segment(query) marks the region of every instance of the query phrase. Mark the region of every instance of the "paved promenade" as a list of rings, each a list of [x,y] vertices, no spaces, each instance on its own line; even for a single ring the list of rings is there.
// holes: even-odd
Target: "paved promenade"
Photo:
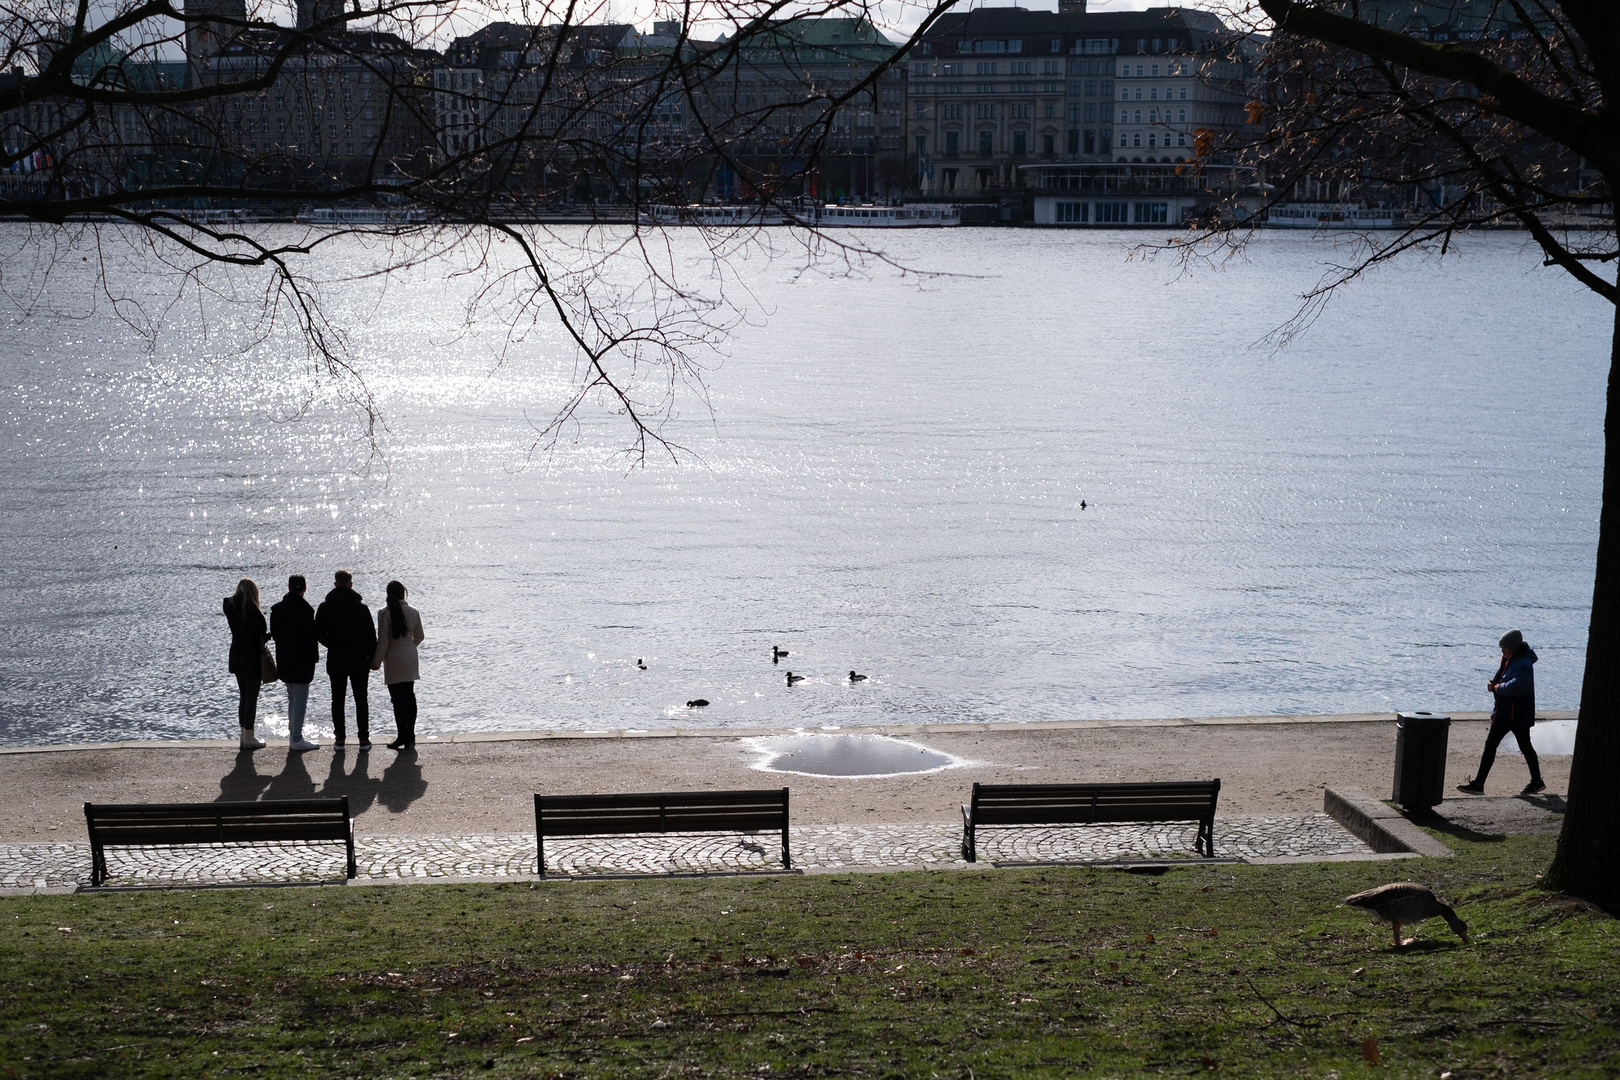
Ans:
[[[168,848],[112,849],[108,854],[110,887],[342,881],[345,853],[339,844],[285,843]],[[780,834],[695,835],[550,840],[547,845],[548,874],[567,877],[780,871]],[[532,835],[365,837],[357,839],[358,882],[530,878],[536,874],[535,839]],[[948,823],[800,826],[789,829],[794,868],[805,872],[971,868],[960,856],[961,826]],[[979,868],[1034,862],[1095,862],[1196,859],[1193,826],[1172,825],[1061,829],[1036,828],[985,830],[979,835]],[[1373,857],[1371,849],[1323,813],[1292,815],[1250,815],[1216,820],[1217,858],[1255,860]],[[0,844],[0,890],[69,888],[89,885],[90,851],[87,843]]]
[[[416,754],[323,750],[295,755],[279,744],[251,753],[221,742],[0,750],[0,890],[76,887],[89,880],[82,803],[247,800],[348,796],[355,819],[360,881],[522,878],[535,874],[531,793],[790,787],[794,869],[806,871],[961,867],[959,805],[979,782],[1131,781],[1220,777],[1223,782],[1215,837],[1218,857],[1244,860],[1378,858],[1358,839],[1321,813],[1324,786],[1358,786],[1377,796],[1388,792],[1393,769],[1394,723],[1387,715],[1101,722],[882,729],[884,733],[949,756],[950,766],[933,772],[872,777],[808,776],[760,769],[771,732],[642,733],[616,737],[523,733],[424,741]],[[557,875],[748,872],[778,867],[779,838],[711,836],[568,839],[548,844],[548,871]],[[114,851],[109,855],[113,886],[341,879],[342,859],[335,846],[309,851],[285,845]],[[981,836],[979,869],[997,864],[1193,858],[1191,825],[988,831]],[[1470,774],[1486,729],[1482,720],[1466,719],[1452,724],[1448,773],[1453,782]],[[1524,783],[1522,760],[1503,753],[1491,782],[1492,794],[1509,795]],[[1569,758],[1549,756],[1542,763],[1552,792],[1565,791]]]

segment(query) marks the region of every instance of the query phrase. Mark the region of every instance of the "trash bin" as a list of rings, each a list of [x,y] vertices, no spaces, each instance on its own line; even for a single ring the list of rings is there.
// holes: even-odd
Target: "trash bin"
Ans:
[[[1450,716],[1419,711],[1397,713],[1397,735],[1393,801],[1408,811],[1424,813],[1444,801],[1446,759]]]

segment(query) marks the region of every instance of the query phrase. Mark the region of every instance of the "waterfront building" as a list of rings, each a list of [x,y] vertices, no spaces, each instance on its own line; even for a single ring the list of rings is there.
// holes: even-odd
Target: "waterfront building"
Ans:
[[[1159,8],[1136,12],[1088,13],[1082,0],[1063,0],[1057,13],[1007,6],[944,15],[906,58],[908,166],[914,192],[926,197],[1010,201],[1043,223],[1096,223],[1090,206],[1084,222],[1060,220],[1055,200],[1033,194],[1054,186],[1078,191],[1087,165],[1173,166],[1199,159],[1212,163],[1244,118],[1243,104],[1251,65],[1239,38],[1211,14],[1183,8]],[[1096,194],[1118,194],[1154,172],[1151,168],[1113,168],[1099,175]],[[1163,200],[1166,214],[1179,215],[1184,207],[1180,198]],[[1208,177],[1200,185],[1152,181],[1159,189],[1207,187]],[[1104,207],[1105,223],[1116,225],[1117,205]],[[1127,200],[1126,221],[1135,222],[1134,202]],[[1191,190],[1188,207],[1202,197]]]

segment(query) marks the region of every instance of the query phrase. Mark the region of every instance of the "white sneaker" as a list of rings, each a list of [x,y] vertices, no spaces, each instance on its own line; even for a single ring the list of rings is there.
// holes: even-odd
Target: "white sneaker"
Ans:
[[[264,741],[257,738],[252,730],[248,729],[240,729],[240,748],[255,749],[263,748],[267,745]]]
[[[301,737],[289,742],[289,749],[293,751],[308,751],[320,749],[320,745]]]

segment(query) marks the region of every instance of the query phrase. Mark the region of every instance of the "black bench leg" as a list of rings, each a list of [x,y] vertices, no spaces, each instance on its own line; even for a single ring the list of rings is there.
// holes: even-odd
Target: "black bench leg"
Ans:
[[[976,839],[974,826],[967,822],[964,826],[964,834],[961,849],[964,860],[969,863],[976,863]]]
[[[92,851],[92,886],[98,887],[107,879],[107,874],[104,850],[100,845],[95,845]]]
[[[1214,858],[1213,839],[1213,818],[1200,822],[1199,837],[1201,844],[1201,854],[1209,858]]]
[[[782,838],[782,854],[783,866],[785,870],[791,869],[791,862],[789,848],[788,830],[784,827]]]

